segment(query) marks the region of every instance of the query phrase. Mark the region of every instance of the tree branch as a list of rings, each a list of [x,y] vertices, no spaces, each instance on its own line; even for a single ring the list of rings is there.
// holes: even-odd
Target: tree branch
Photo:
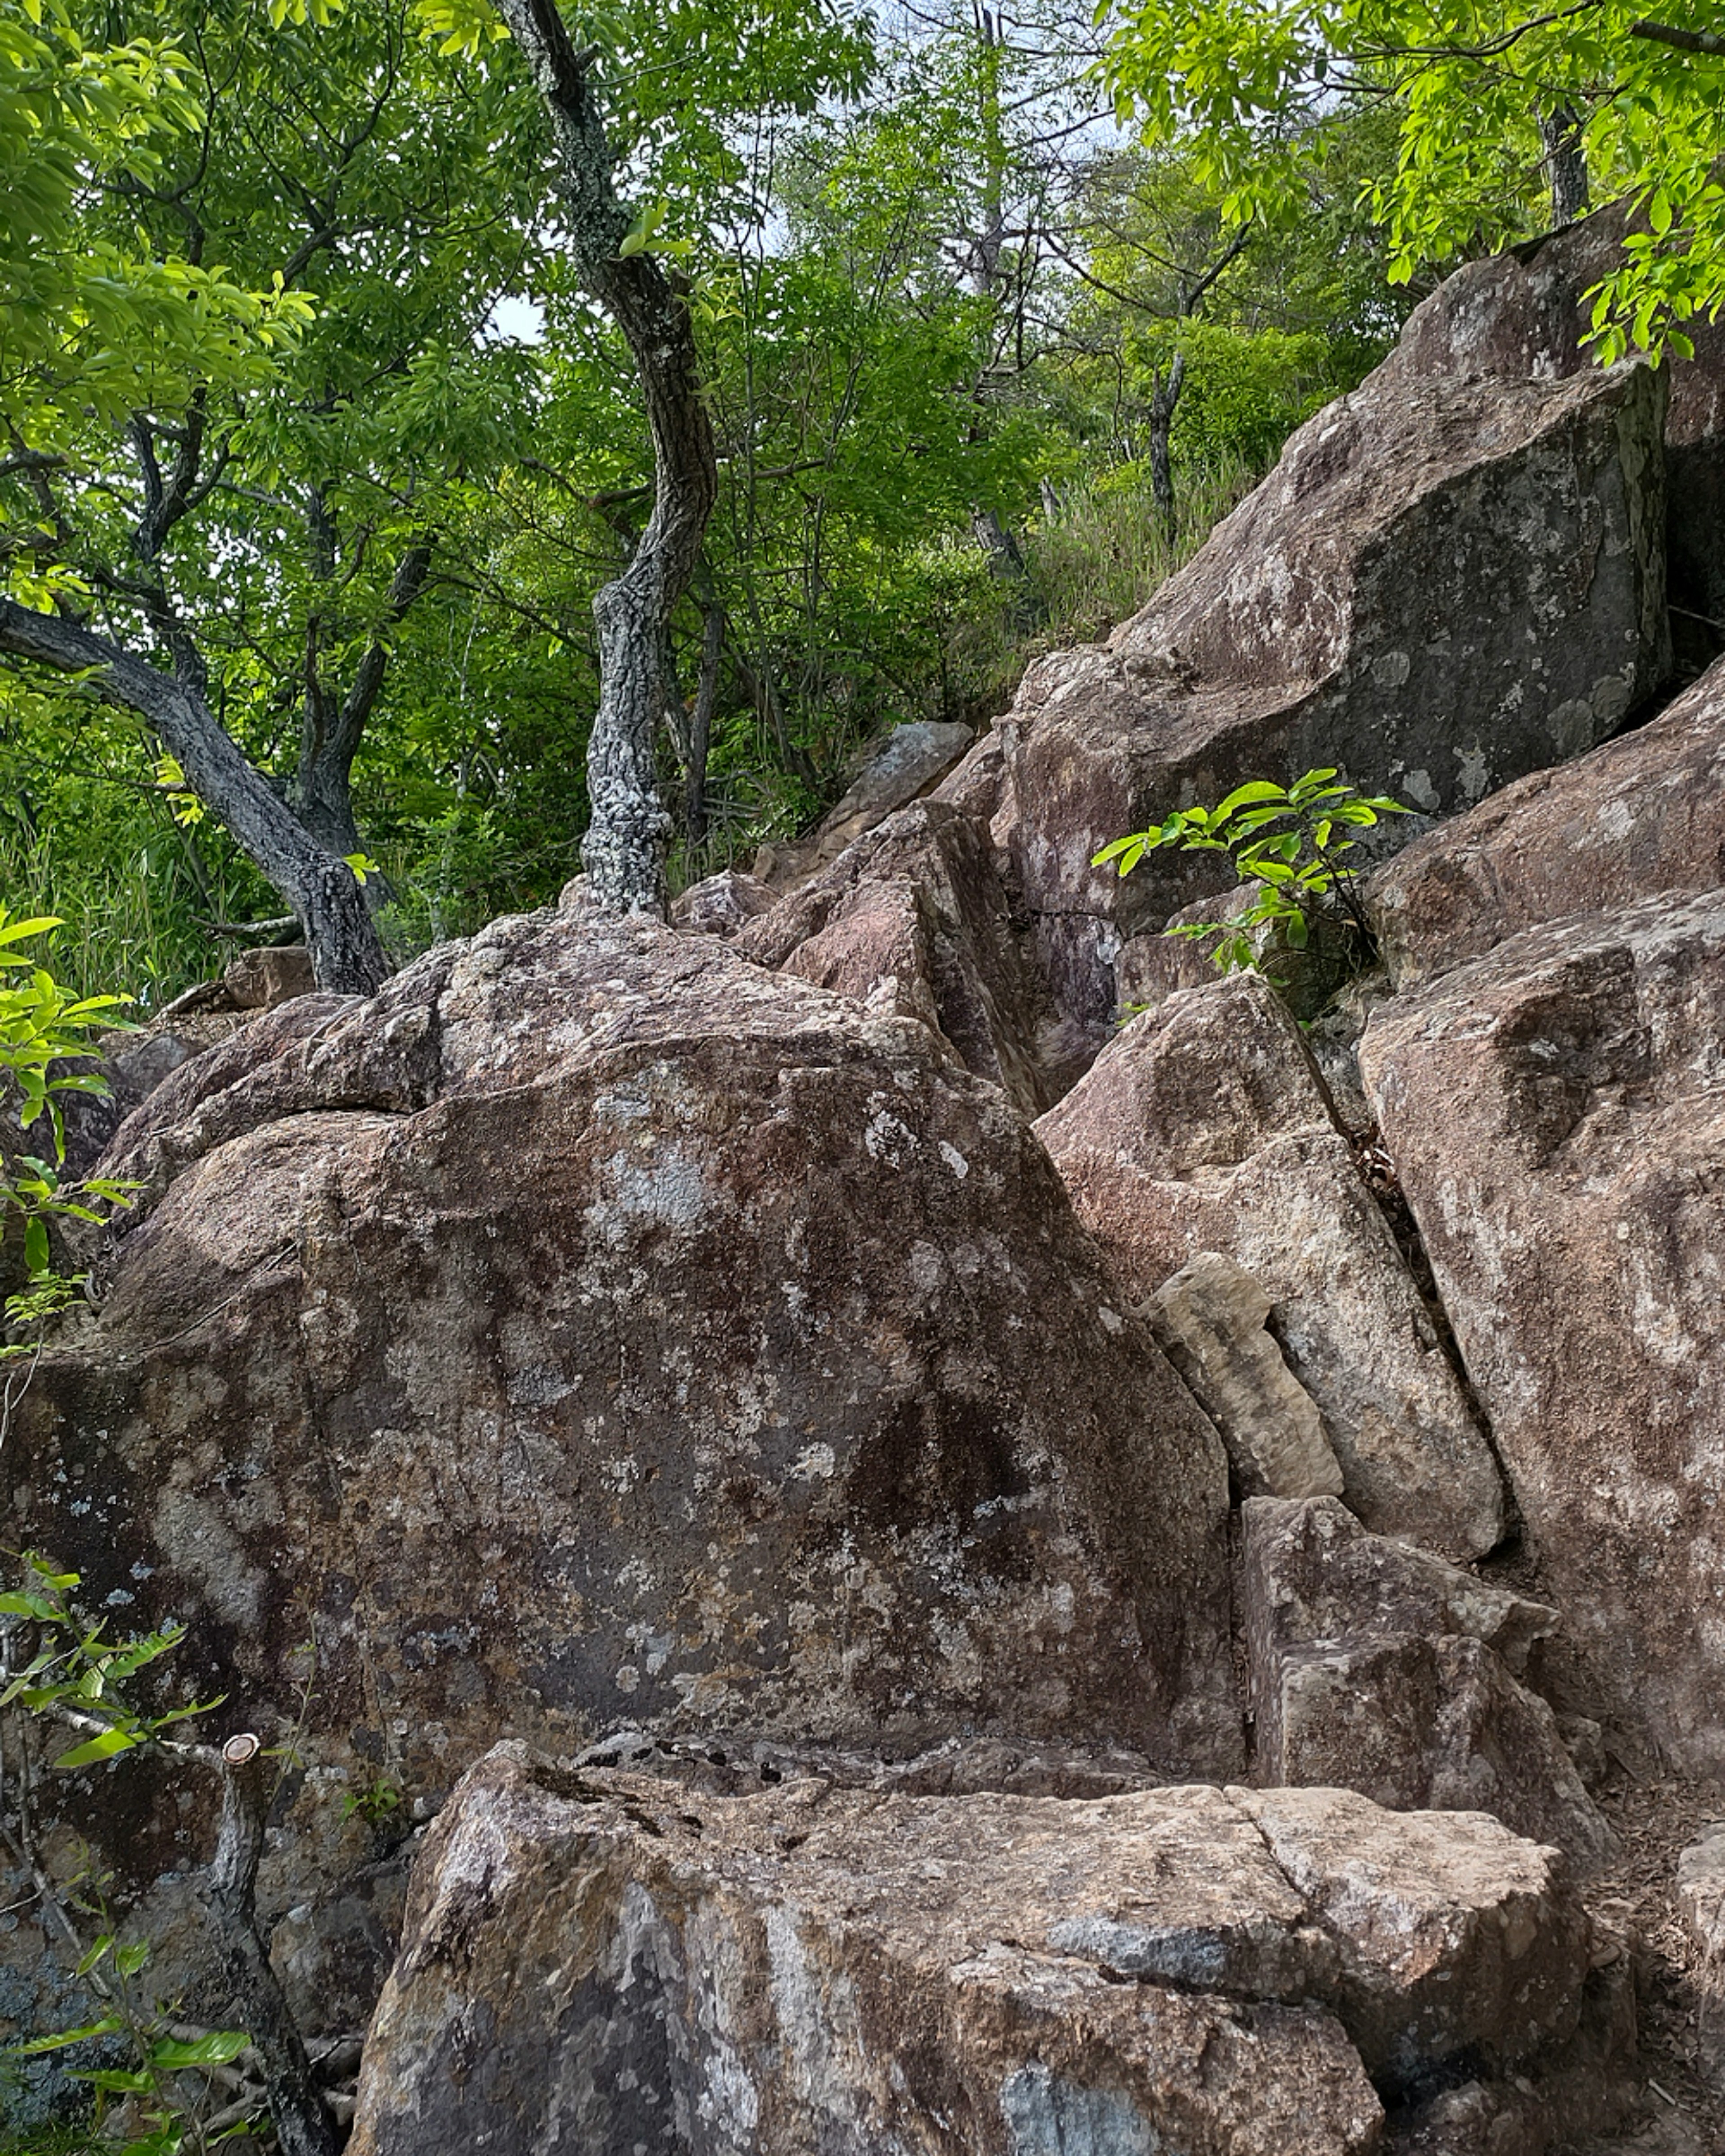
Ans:
[[[1680,50],[1712,55],[1725,54],[1725,36],[1711,32],[1692,30],[1641,19],[1630,25],[1630,35],[1659,43]]]

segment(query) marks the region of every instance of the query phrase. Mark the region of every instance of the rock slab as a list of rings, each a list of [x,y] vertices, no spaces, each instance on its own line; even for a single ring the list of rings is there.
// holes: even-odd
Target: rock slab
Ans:
[[[1725,886],[1725,660],[1715,665],[1654,721],[1575,760],[1523,778],[1418,840],[1369,880],[1368,896],[1384,960],[1398,988],[1416,986],[1486,954],[1509,937],[1576,912],[1621,908],[1668,890],[1701,891]]]
[[[475,1768],[433,1830],[413,1881],[402,1954],[375,2015],[362,2071],[353,2156],[418,2156],[463,2146],[511,2153],[563,2144],[669,2156],[767,2156],[818,2148],[834,2156],[1054,2156],[1076,2149],[1231,2156],[1365,2156],[1380,2145],[1383,2089],[1395,2096],[1462,2061],[1497,2073],[1529,2068],[1573,2033],[1582,2013],[1589,1934],[1558,1857],[1481,1818],[1389,1815],[1351,1793],[1164,1788],[1085,1804],[1024,1798],[911,1799],[800,1782],[762,1796],[716,1799],[629,1774],[562,1771],[511,1744]]]
[[[1374,1531],[1408,1536],[1449,1557],[1476,1557],[1502,1534],[1502,1482],[1488,1445],[1381,1209],[1361,1178],[1301,1034],[1272,989],[1258,976],[1240,972],[1178,994],[1121,1029],[1079,1085],[1036,1126],[1083,1221],[1111,1258],[1127,1291],[1147,1301],[1202,1251],[1222,1253],[1259,1282],[1271,1299],[1274,1336],[1294,1376],[1315,1403],[1343,1475],[1346,1501]]]
[[[1725,1363],[1719,1347],[1725,1297],[1725,892],[1658,897],[1614,912],[1581,914],[1509,939],[1488,957],[1378,1008],[1361,1043],[1361,1070],[1548,1582],[1597,1698],[1625,1729],[1652,1735],[1681,1766],[1707,1775],[1725,1770]]]

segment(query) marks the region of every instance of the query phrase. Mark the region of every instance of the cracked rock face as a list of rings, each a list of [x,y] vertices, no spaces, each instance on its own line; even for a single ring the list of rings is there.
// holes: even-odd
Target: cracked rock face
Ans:
[[[1296,1025],[1261,978],[1238,973],[1173,997],[1120,1030],[1082,1081],[1036,1126],[1083,1221],[1113,1260],[1127,1292],[1147,1300],[1201,1252],[1221,1252],[1260,1284],[1272,1302],[1271,1324],[1290,1370],[1316,1404],[1343,1473],[1346,1502],[1375,1531],[1410,1537],[1449,1557],[1471,1558],[1493,1547],[1502,1534],[1502,1482],[1490,1450],[1383,1214],[1362,1181]]]
[[[1663,378],[1634,365],[1558,379],[1481,379],[1397,366],[1394,360],[1295,433],[1272,475],[1107,645],[1058,654],[1032,666],[999,735],[1006,767],[995,822],[1070,1018],[1105,1028],[1114,1003],[1111,963],[1122,943],[1229,880],[1213,858],[1153,853],[1125,880],[1090,865],[1101,846],[1190,800],[1214,801],[1238,782],[1328,764],[1428,814],[1455,814],[1523,773],[1585,750],[1605,737],[1668,673],[1671,646],[1663,603]]]
[[[1699,1774],[1725,1771],[1725,1537],[1720,1517],[1725,1371],[1719,1352],[1725,1240],[1725,893],[1671,894],[1615,912],[1580,915],[1512,938],[1486,958],[1379,1008],[1363,1036],[1360,1064],[1470,1372],[1481,1394],[1548,1584],[1599,1696],[1628,1729],[1651,1732],[1675,1760]]]
[[[1368,895],[1384,959],[1399,988],[1419,986],[1487,953],[1512,935],[1577,912],[1620,908],[1669,890],[1702,891],[1725,885],[1725,662],[1721,660],[1652,721],[1575,760],[1529,776],[1417,841],[1370,880]]]
[[[1216,1436],[1103,1272],[1041,1151],[994,1090],[969,1079],[924,1029],[745,963],[717,939],[604,918],[579,906],[508,921],[418,961],[367,1004],[312,998],[264,1017],[215,1055],[177,1073],[121,1133],[110,1166],[142,1180],[96,1323],[43,1363],[7,1450],[15,1534],[84,1573],[87,1596],[141,1624],[185,1620],[184,1678],[259,1723],[294,1711],[299,1645],[317,1630],[311,1741],[362,1773],[435,1791],[503,1729],[536,1731],[572,1749],[619,1722],[911,1748],[959,1732],[1111,1738],[1166,1763],[1227,1769],[1240,1744],[1226,1656],[1225,1463]]]
[[[844,994],[877,1011],[916,1019],[936,1031],[971,1072],[999,1085],[1022,1114],[1034,1117],[1070,1081],[1075,1044],[1065,1040],[1040,970],[1014,931],[1004,888],[982,823],[945,801],[929,801],[899,811],[737,936],[737,948],[758,963]]]
[[[1384,2105],[1455,2071],[1534,2073],[1581,2021],[1590,1934],[1555,1852],[1521,1841],[1485,1817],[1389,1815],[1350,1793],[1162,1788],[1089,1803],[999,1796],[919,1799],[799,1782],[767,1795],[718,1799],[626,1774],[567,1774],[508,1744],[475,1767],[433,1830],[413,1883],[402,1954],[374,2019],[362,2076],[353,2156],[411,2156],[481,2146],[500,2156],[565,2144],[672,2156],[770,2156],[818,2147],[830,2156],[1045,2156],[1179,2149],[1183,2156],[1366,2156],[1380,2147]]]
[[[1242,1612],[1255,1717],[1255,1772],[1269,1784],[1348,1786],[1394,1808],[1489,1811],[1517,1832],[1562,1846],[1580,1863],[1596,1866],[1615,1845],[1566,1751],[1551,1705],[1518,1681],[1534,1648],[1558,1630],[1558,1613],[1495,1588],[1409,1545],[1366,1533],[1339,1503],[1322,1499],[1303,1502],[1255,1500],[1244,1507]]]

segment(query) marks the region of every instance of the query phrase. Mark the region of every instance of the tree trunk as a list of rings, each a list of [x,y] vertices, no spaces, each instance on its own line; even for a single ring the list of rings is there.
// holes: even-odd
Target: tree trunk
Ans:
[[[1150,409],[1150,433],[1152,492],[1166,537],[1172,542],[1177,535],[1177,506],[1171,460],[1170,441],[1172,424],[1183,383],[1185,363],[1183,352],[1175,352],[1165,378],[1158,371],[1153,377],[1153,392]]]
[[[244,851],[287,901],[302,928],[319,988],[370,994],[391,970],[356,877],[345,862],[317,841],[242,753],[197,690],[69,619],[30,611],[13,601],[0,598],[0,653],[68,673],[92,670],[99,692],[145,719],[179,764],[192,789],[221,819]]]
[[[706,786],[712,720],[716,702],[725,631],[725,613],[716,600],[707,599],[702,605],[703,633],[695,701],[691,714],[685,807],[685,844],[691,856],[705,840],[706,829]]]
[[[1540,116],[1539,126],[1549,185],[1554,225],[1563,226],[1585,215],[1589,207],[1589,182],[1582,138],[1582,122],[1573,107],[1563,102]]]
[[[429,542],[413,546],[403,557],[392,580],[386,623],[369,640],[344,700],[332,713],[324,698],[313,654],[308,659],[300,757],[292,791],[292,805],[311,836],[338,859],[363,850],[352,808],[351,771],[362,737],[382,690],[389,657],[384,629],[401,621],[424,586],[433,557]],[[368,904],[383,895],[377,878],[367,889]]]
[[[577,54],[554,0],[495,0],[498,12],[525,57],[552,125],[572,257],[585,290],[615,322],[629,346],[641,382],[654,451],[655,489],[652,516],[626,569],[594,599],[600,671],[600,701],[589,741],[588,766],[592,818],[581,853],[595,899],[617,911],[665,914],[665,862],[671,823],[658,793],[654,754],[655,722],[673,686],[662,678],[670,617],[693,572],[704,529],[717,492],[717,467],[711,424],[700,392],[698,356],[685,290],[646,249],[621,255],[631,221],[614,191],[612,157],[595,94],[593,53]]]

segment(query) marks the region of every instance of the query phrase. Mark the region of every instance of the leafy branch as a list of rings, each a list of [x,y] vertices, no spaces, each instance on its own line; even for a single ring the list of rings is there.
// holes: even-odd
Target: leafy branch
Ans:
[[[1258,969],[1251,931],[1269,927],[1291,949],[1307,949],[1317,920],[1337,906],[1366,951],[1372,947],[1372,931],[1353,889],[1359,870],[1340,858],[1358,843],[1348,834],[1377,824],[1384,815],[1412,813],[1392,798],[1360,794],[1331,767],[1308,770],[1288,788],[1267,780],[1246,781],[1214,808],[1194,807],[1176,811],[1163,823],[1113,841],[1093,856],[1093,867],[1112,864],[1123,878],[1151,851],[1171,848],[1183,851],[1213,850],[1230,854],[1239,880],[1257,886],[1257,895],[1247,910],[1226,920],[1173,924],[1163,933],[1194,941],[1219,938],[1211,957],[1222,970]]]

